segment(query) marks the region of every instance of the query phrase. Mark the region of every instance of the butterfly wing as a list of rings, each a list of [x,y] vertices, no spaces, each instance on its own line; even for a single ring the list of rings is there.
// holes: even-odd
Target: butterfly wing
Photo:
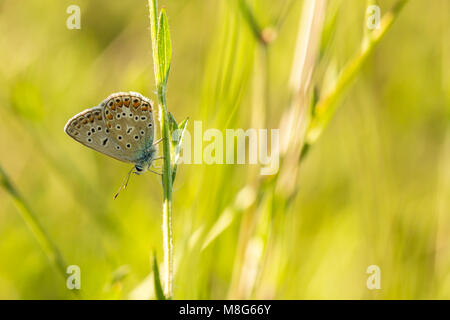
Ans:
[[[103,115],[104,111],[102,107],[97,106],[83,111],[70,119],[67,123],[64,130],[71,137],[82,144],[99,152],[124,162],[133,162],[133,159],[130,155],[114,138],[107,126]]]
[[[110,130],[110,133],[121,148],[131,154],[135,162],[143,156],[148,148],[152,146],[154,138],[154,126],[152,105],[152,101],[138,93],[132,92],[121,92],[109,96],[102,104],[104,107],[104,116],[107,128]]]

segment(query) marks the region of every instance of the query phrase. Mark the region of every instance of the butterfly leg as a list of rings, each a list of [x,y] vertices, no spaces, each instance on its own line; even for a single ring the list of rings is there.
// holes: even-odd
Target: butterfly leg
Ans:
[[[158,160],[164,159],[164,156],[159,156],[155,158],[154,157],[153,161]],[[162,167],[158,166],[154,166],[153,162],[152,161],[152,166],[155,168],[159,169]]]
[[[151,172],[152,172],[161,176],[162,176],[162,173],[154,171],[150,169],[147,170]]]
[[[161,138],[157,140],[153,143],[153,145],[157,145],[158,144],[165,139],[163,138]]]
[[[117,192],[114,196],[114,199],[116,199],[121,191],[125,189],[127,186],[130,179],[130,177],[132,173],[137,173],[134,170],[134,166],[128,173],[123,182],[121,186]]]

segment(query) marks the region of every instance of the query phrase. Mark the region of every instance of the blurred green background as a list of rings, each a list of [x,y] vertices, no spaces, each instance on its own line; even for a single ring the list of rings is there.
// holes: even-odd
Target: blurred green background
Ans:
[[[174,187],[174,231],[175,265],[174,295],[176,299],[214,299],[237,298],[281,299],[450,299],[450,143],[449,114],[450,90],[449,1],[412,0],[408,2],[339,103],[337,112],[300,164],[294,157],[295,168],[288,182],[259,175],[257,165],[180,165]],[[5,188],[0,190],[0,299],[154,299],[151,257],[154,249],[162,262],[161,205],[161,178],[150,173],[134,178],[117,200],[112,199],[130,166],[81,146],[62,132],[66,121],[75,114],[102,101],[109,93],[134,90],[155,100],[147,1],[84,1],[0,0],[0,164],[69,264],[81,266],[81,295],[72,294],[55,266],[49,262]],[[168,107],[178,120],[190,117],[189,131],[193,131],[192,121],[203,120],[203,128],[279,128],[281,119],[290,106],[293,95],[290,80],[304,1],[290,0],[211,0],[160,1],[158,5],[166,7],[171,30],[173,53],[168,89]],[[366,0],[331,0],[326,9],[321,47],[309,93],[315,92],[319,98],[345,63],[358,53],[363,38]],[[81,30],[66,29],[67,7],[74,3],[81,8]],[[381,290],[369,290],[366,286],[368,265],[379,265],[381,272]],[[266,44],[255,36],[255,26],[265,30]],[[383,15],[396,1],[379,1]]]

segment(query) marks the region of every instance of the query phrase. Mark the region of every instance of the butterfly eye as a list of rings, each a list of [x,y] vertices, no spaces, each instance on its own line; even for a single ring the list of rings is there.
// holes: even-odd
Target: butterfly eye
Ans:
[[[144,170],[139,166],[135,166],[136,170],[136,171],[141,172]]]

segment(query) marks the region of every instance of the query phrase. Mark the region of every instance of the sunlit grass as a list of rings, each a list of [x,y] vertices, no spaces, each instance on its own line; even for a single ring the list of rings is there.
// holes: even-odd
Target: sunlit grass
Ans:
[[[289,120],[308,119],[302,108],[334,106],[324,122],[320,122],[320,138],[310,135],[306,140],[314,143],[300,163],[299,156],[309,127],[302,122],[290,124],[297,128],[284,138],[283,164],[277,177],[260,177],[257,166],[217,165],[180,165],[173,188],[174,281],[173,292],[174,299],[267,298],[369,298],[446,298],[450,293],[449,278],[448,178],[448,100],[444,52],[447,2],[409,1],[398,14],[385,16],[398,1],[379,1],[384,17],[394,17],[395,23],[384,29],[366,55],[361,49],[365,35],[364,22],[366,1],[327,1],[323,24],[317,31],[320,43],[305,42],[299,27],[302,18],[308,16],[304,1],[222,1],[158,1],[166,9],[172,42],[171,73],[167,88],[167,106],[176,119],[203,120],[203,129],[248,128],[252,127],[285,128]],[[72,143],[63,133],[64,122],[78,110],[90,107],[112,92],[134,90],[156,100],[147,1],[133,3],[104,1],[81,2],[82,30],[67,30],[65,8],[72,3],[60,2],[50,5],[40,1],[28,1],[26,6],[17,1],[7,0],[1,3],[0,22],[2,46],[0,72],[0,164],[64,257],[64,262],[82,268],[82,298],[147,299],[161,298],[161,288],[155,287],[155,270],[159,270],[164,284],[164,262],[161,205],[163,201],[160,177],[148,174],[135,178],[116,201],[111,198],[129,166]],[[20,216],[10,192],[0,190],[0,298],[73,298],[57,268],[43,255],[41,247]],[[293,62],[298,56],[296,47],[307,44],[319,47],[305,66],[314,70],[309,84],[291,79],[305,79]],[[371,291],[366,288],[366,268],[373,263],[381,267],[383,289]],[[295,98],[301,88],[307,88],[302,105]],[[260,42],[263,30],[270,39],[269,43]]]

